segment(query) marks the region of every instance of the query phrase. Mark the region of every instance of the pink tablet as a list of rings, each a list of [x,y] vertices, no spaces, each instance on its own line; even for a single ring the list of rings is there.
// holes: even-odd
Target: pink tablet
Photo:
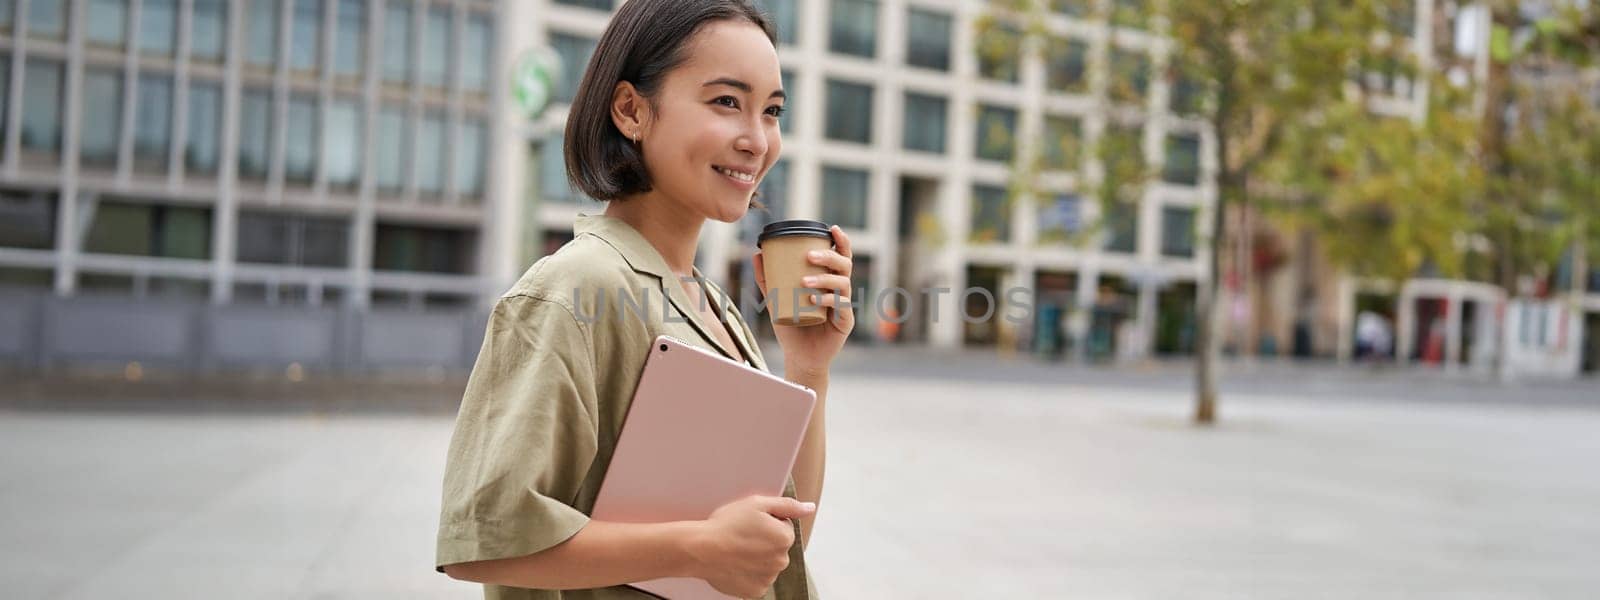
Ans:
[[[815,404],[815,391],[667,336],[660,336],[654,342],[591,516],[602,521],[646,523],[704,519],[723,504],[751,495],[781,496]],[[698,578],[667,578],[629,585],[670,600],[731,599]]]

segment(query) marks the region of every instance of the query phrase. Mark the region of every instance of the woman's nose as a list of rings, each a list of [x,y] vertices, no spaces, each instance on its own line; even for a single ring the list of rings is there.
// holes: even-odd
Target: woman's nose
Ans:
[[[767,153],[769,146],[764,130],[760,124],[745,126],[735,142],[735,149],[740,151],[749,153],[755,156],[763,156]]]

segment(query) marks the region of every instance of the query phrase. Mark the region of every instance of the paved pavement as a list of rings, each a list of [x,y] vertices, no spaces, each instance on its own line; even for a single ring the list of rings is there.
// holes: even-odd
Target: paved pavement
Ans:
[[[1600,384],[1502,384],[1432,375],[1271,365],[1233,368],[1220,427],[1202,430],[1187,425],[1187,375],[1179,365],[1116,370],[1068,368],[954,355],[852,351],[864,364],[837,370],[829,403],[830,459],[824,506],[808,557],[825,598],[1593,598],[1600,585],[1600,471]],[[0,589],[14,598],[472,598],[477,590],[432,572],[432,545],[449,410],[404,401],[391,410],[365,410],[383,399],[320,400],[342,388],[282,387],[283,407],[171,395],[171,385],[122,386],[124,401],[52,398],[93,389],[32,384],[0,394]],[[435,385],[445,395],[459,382]]]

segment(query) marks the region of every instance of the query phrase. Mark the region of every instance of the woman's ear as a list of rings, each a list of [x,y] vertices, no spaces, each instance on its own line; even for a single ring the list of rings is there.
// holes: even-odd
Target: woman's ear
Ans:
[[[616,84],[613,93],[610,113],[614,124],[624,137],[637,142],[641,141],[648,126],[650,118],[648,103],[631,82],[621,81]]]

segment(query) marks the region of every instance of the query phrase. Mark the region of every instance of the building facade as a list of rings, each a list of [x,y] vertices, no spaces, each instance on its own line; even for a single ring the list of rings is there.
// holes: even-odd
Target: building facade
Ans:
[[[486,281],[495,207],[504,201],[491,148],[511,129],[497,120],[504,102],[502,2],[487,0],[4,0],[0,8],[0,281],[8,288],[46,292],[64,303],[76,298],[110,298],[111,302],[285,309],[281,314],[373,309],[402,311],[475,310],[499,282]],[[51,349],[78,343],[35,330],[23,336]],[[174,354],[192,357],[216,346],[197,342]],[[341,363],[323,347],[309,361]],[[177,338],[210,338],[206,324]],[[355,334],[328,347],[362,346]],[[17,319],[53,322],[60,320],[32,315]]]
[[[485,288],[479,282],[483,230],[496,200],[488,188],[492,119],[499,100],[496,3],[459,0],[14,0],[0,18],[0,83],[6,111],[0,179],[11,224],[0,260],[11,282],[44,283],[63,296],[82,291],[209,298],[220,303],[392,304],[474,303]]]
[[[1052,2],[1040,36],[1024,35],[1021,21],[1001,17],[997,28],[979,27],[992,12],[987,3],[949,0],[766,0],[762,5],[777,25],[788,111],[782,123],[785,149],[760,189],[768,211],[753,211],[738,224],[707,224],[697,265],[728,288],[754,299],[749,263],[761,224],[780,218],[814,218],[841,225],[852,237],[860,308],[857,335],[870,337],[883,317],[901,321],[899,340],[945,347],[969,345],[1115,356],[1187,351],[1193,325],[1193,306],[1204,258],[1203,229],[1216,193],[1208,184],[1216,143],[1200,122],[1184,115],[1193,90],[1166,75],[1170,42],[1151,32],[1138,2]],[[604,206],[575,194],[565,181],[559,149],[567,102],[616,4],[610,0],[528,0],[506,8],[519,36],[513,54],[547,46],[562,65],[553,107],[500,149],[510,153],[500,184],[524,200],[507,205],[505,242],[495,276],[504,281],[569,238],[575,215],[602,211]],[[1105,136],[1119,136],[1158,176],[1116,214],[1103,216],[1091,189],[1103,167],[1094,149]],[[1013,195],[1015,166],[1037,156],[1040,171],[1021,195]],[[761,320],[747,299],[746,315]]]

